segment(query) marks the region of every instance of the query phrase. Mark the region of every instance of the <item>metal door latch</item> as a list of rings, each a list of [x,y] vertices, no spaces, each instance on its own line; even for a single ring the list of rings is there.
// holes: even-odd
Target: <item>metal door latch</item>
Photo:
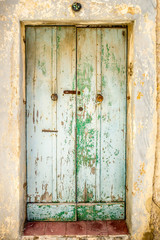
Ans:
[[[80,95],[80,91],[77,92],[76,90],[64,90],[64,92],[62,93],[67,94],[76,94],[76,91],[78,95]]]
[[[42,132],[59,132],[56,130],[44,129],[42,129]]]

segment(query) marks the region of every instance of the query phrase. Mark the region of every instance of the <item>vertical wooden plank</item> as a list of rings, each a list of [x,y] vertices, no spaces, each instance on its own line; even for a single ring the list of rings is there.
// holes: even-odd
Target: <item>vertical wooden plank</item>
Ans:
[[[94,202],[96,198],[96,141],[96,107],[95,103],[96,93],[96,69],[97,65],[96,58],[96,29],[90,28],[84,28],[80,29],[77,29],[77,86],[81,94],[77,96],[77,198],[78,202]]]
[[[28,184],[28,202],[75,202],[75,116],[75,95],[65,95],[63,90],[75,90],[76,84],[76,79],[75,75],[76,69],[76,29],[71,27],[62,28],[44,27],[42,28],[28,28],[27,33],[27,92],[28,96],[27,105],[27,162]],[[58,97],[58,101],[51,101],[51,93],[57,93]],[[56,130],[56,133],[48,132],[44,132],[41,130]]]
[[[52,53],[51,46],[51,37],[52,31],[50,27],[36,28],[28,27],[26,32],[27,40],[27,87],[27,184],[28,202],[52,202],[52,179],[53,171],[52,173],[53,165],[53,139],[56,136],[52,133],[48,133],[41,131],[44,129],[53,129],[55,122],[53,122],[53,110],[55,106],[51,99],[52,87],[52,77],[51,70],[52,66],[51,57]]]
[[[56,34],[57,29],[58,28],[55,27],[51,28],[51,72],[52,90],[52,94],[57,94],[58,91],[57,86],[57,32]],[[53,202],[57,202],[57,133],[55,133],[53,139],[52,146],[53,156],[52,177],[52,200]],[[57,131],[57,101],[53,101],[52,105],[53,107],[52,112],[53,110],[52,115],[53,130]]]
[[[75,90],[76,84],[76,29],[73,27],[57,27],[57,72],[58,90],[57,113],[57,128],[58,132],[57,141],[57,200],[60,202],[75,202],[75,172],[76,174],[75,165],[75,112],[76,110],[75,105],[76,95],[70,94],[64,94],[64,90]]]
[[[33,79],[35,78],[35,74],[36,54],[36,32],[34,28],[27,27],[26,30],[26,79],[27,77],[26,86],[26,90],[27,94],[26,99],[27,99],[26,106],[26,127],[27,155],[27,202],[34,202],[35,200],[35,188],[36,190],[35,182],[34,161],[33,163],[34,159],[31,159],[33,154],[31,156],[32,150],[31,145],[32,147],[31,140],[33,129],[33,103],[34,105],[32,98],[33,91],[32,90]]]
[[[102,105],[101,138],[102,136],[101,147],[101,156],[102,160],[101,173],[101,200],[106,202],[123,201],[125,200],[125,149],[126,127],[126,29],[109,29],[103,28],[102,31],[102,92],[104,99]]]
[[[96,196],[95,201],[100,202],[101,200],[101,102],[97,102],[97,101],[95,102],[96,106],[96,180],[95,178],[96,182]],[[101,30],[102,29],[98,28],[96,30],[96,59],[97,63],[96,68],[96,95],[98,94],[102,94],[102,84],[101,77],[102,79],[101,72]]]

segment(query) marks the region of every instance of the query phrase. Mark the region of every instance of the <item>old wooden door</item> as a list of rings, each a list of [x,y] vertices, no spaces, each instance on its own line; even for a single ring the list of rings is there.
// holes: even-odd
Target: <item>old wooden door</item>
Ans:
[[[65,27],[26,27],[26,79],[27,104],[26,108],[27,162],[27,212],[28,220],[42,220],[63,221],[88,220],[125,219],[125,149],[126,127],[126,28],[87,28]]]

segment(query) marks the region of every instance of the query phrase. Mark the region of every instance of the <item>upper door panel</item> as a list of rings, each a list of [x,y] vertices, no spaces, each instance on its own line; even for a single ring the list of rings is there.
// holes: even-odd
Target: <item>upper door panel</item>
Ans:
[[[27,186],[28,202],[75,202],[75,146],[75,95],[70,95],[64,94],[64,90],[75,90],[76,80],[76,29],[72,27],[27,27],[26,34],[26,52],[27,84],[26,88],[27,94]],[[58,98],[55,102],[51,98],[51,94],[57,94]]]
[[[79,203],[104,202],[121,202],[125,201],[125,152],[126,130],[126,29],[120,28],[82,28],[77,30],[77,86],[81,94],[77,96],[77,199]]]

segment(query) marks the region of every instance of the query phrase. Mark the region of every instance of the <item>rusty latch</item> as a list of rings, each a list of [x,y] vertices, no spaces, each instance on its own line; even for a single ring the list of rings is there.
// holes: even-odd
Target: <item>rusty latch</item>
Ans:
[[[67,94],[76,94],[77,91],[75,90],[64,90],[64,92],[62,93]],[[80,91],[78,91],[78,95],[80,95]]]
[[[51,130],[43,129],[42,132],[59,132],[56,130]]]

